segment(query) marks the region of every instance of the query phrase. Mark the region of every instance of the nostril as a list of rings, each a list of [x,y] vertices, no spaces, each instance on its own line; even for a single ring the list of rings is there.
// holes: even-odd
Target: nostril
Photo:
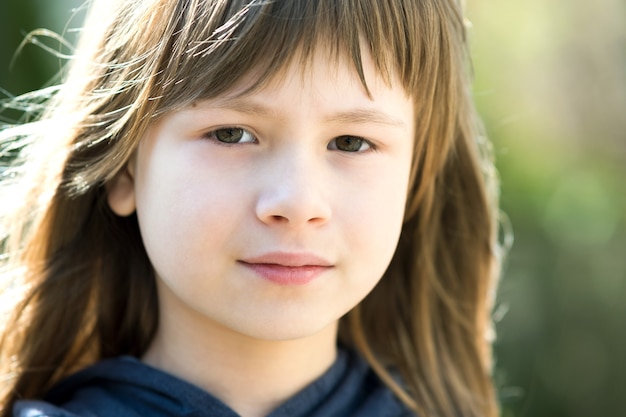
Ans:
[[[306,224],[311,225],[320,225],[329,219],[331,211],[327,197],[316,187],[307,187],[302,180],[302,175],[295,178],[291,177],[291,181],[284,181],[277,185],[273,182],[272,186],[262,191],[259,195],[255,205],[255,213],[258,219],[267,224],[282,225],[288,224],[298,227]]]
[[[285,217],[280,215],[272,215],[271,218],[274,222],[285,222],[289,220]]]
[[[322,217],[314,217],[310,219],[309,218],[308,223],[314,224],[323,223],[325,222],[325,219]]]

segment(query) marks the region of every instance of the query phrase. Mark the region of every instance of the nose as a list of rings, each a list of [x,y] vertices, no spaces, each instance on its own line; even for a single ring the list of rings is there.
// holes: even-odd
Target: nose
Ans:
[[[300,227],[305,225],[318,226],[325,224],[331,218],[331,207],[328,199],[329,187],[323,165],[315,161],[315,157],[292,151],[287,151],[281,155],[265,161],[264,166],[259,171],[261,182],[261,189],[256,204],[256,215],[259,220],[268,225],[283,225],[293,227]]]

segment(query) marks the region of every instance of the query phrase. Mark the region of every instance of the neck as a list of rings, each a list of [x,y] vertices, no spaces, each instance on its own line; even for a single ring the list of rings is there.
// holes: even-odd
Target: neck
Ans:
[[[319,377],[331,366],[336,357],[336,344],[337,322],[333,323],[313,336],[291,340],[261,340],[238,333],[205,318],[197,318],[196,322],[188,317],[182,321],[180,316],[176,321],[161,317],[159,330],[151,346],[143,358],[144,362],[187,381],[209,392],[243,417],[262,417]],[[173,306],[160,306],[167,309]]]

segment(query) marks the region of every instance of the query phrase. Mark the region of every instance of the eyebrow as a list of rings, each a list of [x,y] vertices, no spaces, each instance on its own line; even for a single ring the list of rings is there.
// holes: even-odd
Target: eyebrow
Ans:
[[[341,111],[333,113],[326,117],[326,121],[332,123],[361,124],[370,123],[393,126],[406,129],[407,125],[404,121],[392,115],[378,110],[366,109],[355,109],[353,110]],[[261,117],[277,117],[277,112],[270,107],[239,98],[228,98],[216,101],[215,106],[223,109],[232,110]]]
[[[378,124],[396,126],[405,129],[407,126],[403,121],[389,114],[380,111],[367,109],[357,109],[355,110],[338,112],[327,118],[327,121],[352,124],[373,123]]]

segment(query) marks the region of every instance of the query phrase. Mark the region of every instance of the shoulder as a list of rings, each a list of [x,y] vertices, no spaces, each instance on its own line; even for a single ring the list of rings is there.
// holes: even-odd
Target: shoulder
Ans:
[[[376,373],[372,369],[368,367],[368,371],[359,388],[361,399],[350,415],[361,417],[416,417],[416,414],[412,411],[403,403],[398,398],[387,385],[383,383]]]
[[[296,416],[319,417],[415,417],[414,413],[405,406],[380,379],[365,360],[357,353],[349,349],[342,349],[336,362],[328,372],[309,386],[282,405],[267,417],[291,417]]]
[[[16,402],[13,409],[13,417],[78,417],[76,415],[51,404],[46,402],[33,400],[22,400]]]
[[[416,414],[412,411],[403,403],[398,398],[373,370],[367,362],[359,354],[353,354],[353,367],[357,368],[356,373],[361,375],[360,382],[357,389],[359,390],[361,400],[358,406],[353,410],[351,415],[362,417],[416,417]],[[394,375],[395,379],[399,380],[398,376]]]
[[[144,417],[161,417],[189,414],[189,404],[190,399],[201,398],[205,407],[210,401],[202,392],[186,383],[129,357],[122,357],[102,361],[61,381],[40,401],[30,400],[17,401],[13,410],[13,417]]]

